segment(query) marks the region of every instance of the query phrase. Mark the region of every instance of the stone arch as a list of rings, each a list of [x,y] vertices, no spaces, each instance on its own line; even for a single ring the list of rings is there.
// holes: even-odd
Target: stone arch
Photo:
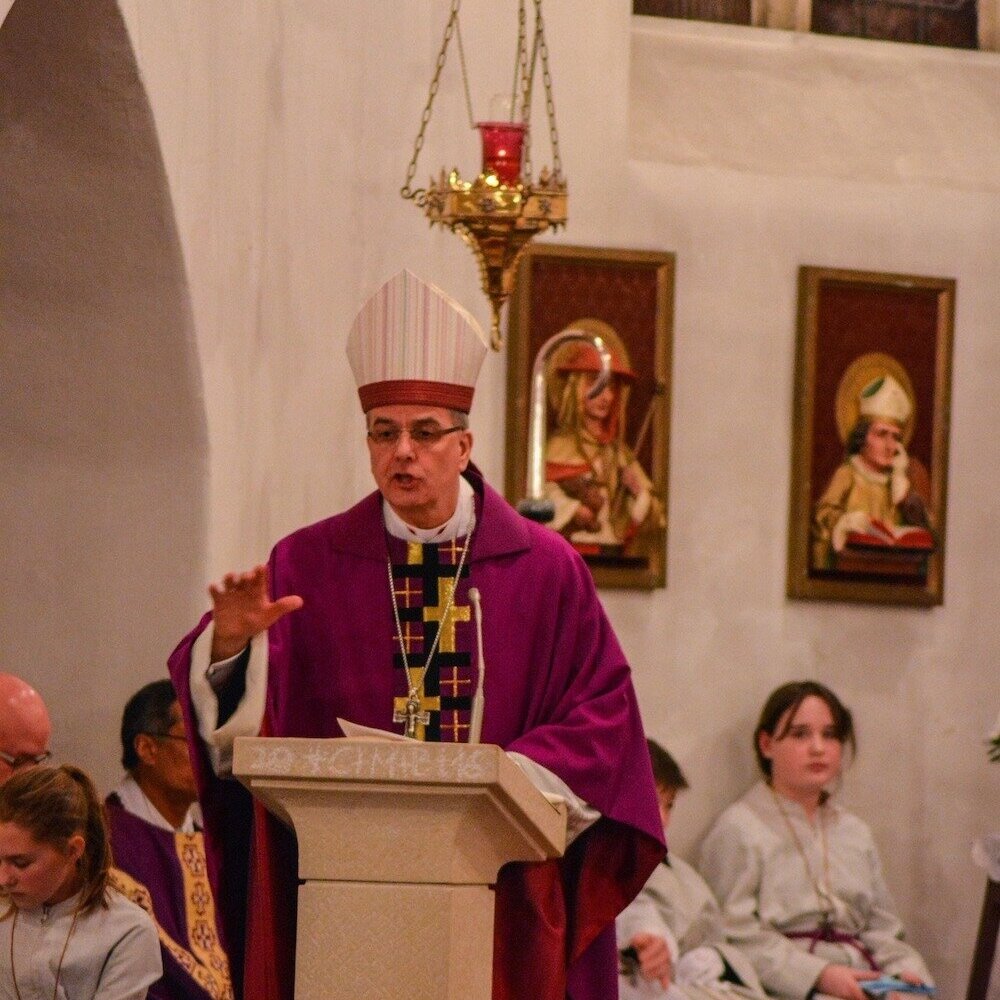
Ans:
[[[0,338],[0,451],[2,463],[0,574],[6,582],[0,606],[0,668],[30,678],[50,704],[57,756],[80,763],[104,782],[117,771],[117,731],[122,703],[137,686],[165,672],[164,661],[201,595],[207,516],[207,433],[190,300],[178,233],[154,121],[124,21],[115,0],[14,0],[0,30]]]

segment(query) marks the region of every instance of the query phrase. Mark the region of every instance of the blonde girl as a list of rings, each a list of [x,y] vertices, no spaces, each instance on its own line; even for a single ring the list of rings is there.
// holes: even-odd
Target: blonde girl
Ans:
[[[157,930],[147,914],[108,885],[111,855],[100,801],[88,776],[78,768],[39,766],[14,774],[0,789],[0,890],[7,907],[0,917],[0,995],[19,1000],[143,1000],[162,972]]]

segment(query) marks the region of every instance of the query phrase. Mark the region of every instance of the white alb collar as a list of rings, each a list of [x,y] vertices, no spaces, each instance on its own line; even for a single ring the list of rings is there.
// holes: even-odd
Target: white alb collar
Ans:
[[[475,522],[474,488],[464,477],[460,476],[458,501],[453,515],[440,526],[428,530],[409,525],[399,516],[387,502],[383,501],[383,513],[386,530],[394,537],[407,541],[418,541],[422,543],[436,543],[445,542],[468,535],[473,529]]]
[[[115,791],[124,809],[130,813],[158,828],[174,833],[179,832],[188,834],[196,832],[201,826],[201,809],[197,802],[191,805],[180,827],[175,829],[152,803],[132,776],[127,774]]]

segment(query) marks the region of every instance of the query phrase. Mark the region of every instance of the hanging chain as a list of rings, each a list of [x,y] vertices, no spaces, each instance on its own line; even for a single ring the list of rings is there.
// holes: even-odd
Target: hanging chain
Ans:
[[[449,18],[446,24],[442,45],[437,57],[435,70],[431,83],[427,101],[422,114],[420,126],[415,142],[413,154],[407,169],[406,177],[400,193],[404,199],[415,200],[418,205],[423,206],[425,189],[412,190],[410,185],[415,175],[419,155],[424,143],[427,126],[431,117],[433,103],[439,87],[441,74],[445,64],[448,45],[457,27],[459,10],[461,0],[452,0]]]
[[[559,149],[558,135],[555,118],[555,110],[551,76],[548,61],[548,49],[545,41],[541,7],[541,0],[535,0],[536,18],[536,39],[538,43],[543,72],[543,79],[549,128],[549,135],[553,158],[553,170],[554,176],[557,181],[562,178],[562,167]]]
[[[521,121],[526,124],[530,117],[530,102],[531,80],[533,73],[533,66],[529,67],[526,38],[527,33],[525,0],[519,0],[518,7],[518,17],[519,25],[516,57],[518,62],[521,90]]]
[[[519,18],[520,28],[518,42],[518,55],[520,63],[521,83],[521,121],[525,127],[522,154],[522,175],[530,186],[531,178],[531,134],[530,123],[534,73],[535,63],[533,57],[529,63],[527,44],[526,9],[525,0],[519,0]]]
[[[536,2],[535,32],[534,30],[530,60],[530,74],[527,80],[525,102],[528,110],[524,124],[529,125],[530,112],[533,101],[533,87],[538,60],[540,23],[538,19],[538,11]],[[525,173],[530,185],[531,179],[531,169],[530,146],[528,146],[525,159],[526,167]]]
[[[522,175],[531,183],[531,143],[530,123],[534,73],[539,57],[542,67],[550,143],[552,148],[554,177],[558,180],[562,178],[562,168],[555,117],[555,109],[541,7],[542,0],[533,0],[535,11],[535,28],[530,59],[527,51],[526,0],[518,0],[518,37],[512,98],[511,115],[513,119],[519,81],[521,86],[521,120],[525,126]],[[459,22],[459,11],[461,0],[452,0],[450,11],[429,91],[403,186],[400,191],[402,198],[415,201],[422,208],[426,200],[426,190],[411,188],[443,71],[446,62],[447,50],[453,35],[457,36],[457,40],[466,107],[470,128],[476,128]]]
[[[456,19],[456,35],[462,79],[467,112],[470,130],[475,130],[476,126],[473,111],[463,45],[460,24]]]
[[[535,16],[535,27],[532,49],[529,62],[526,45],[519,46],[522,70],[523,99],[522,104],[522,120],[527,129],[524,142],[523,175],[530,185],[532,175],[530,122],[534,74],[537,63],[541,61],[550,142],[553,158],[553,174],[558,181],[562,176],[562,168],[555,114],[554,100],[541,5],[543,0],[534,0]],[[523,0],[522,0],[520,13],[523,17]]]
[[[519,0],[518,11],[518,33],[515,57],[514,73],[508,117],[512,121],[516,120],[517,108],[517,98],[520,81],[523,77],[525,70],[524,61],[525,57],[526,19],[524,0]]]

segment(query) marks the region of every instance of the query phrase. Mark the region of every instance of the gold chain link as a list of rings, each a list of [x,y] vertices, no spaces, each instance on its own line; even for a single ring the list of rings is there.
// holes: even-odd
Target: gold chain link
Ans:
[[[470,130],[476,130],[475,119],[473,112],[463,45],[460,24],[457,20],[456,23],[456,35],[466,107],[469,123]]]
[[[518,15],[518,33],[514,64],[514,71],[509,110],[509,120],[515,120],[518,103],[518,86],[524,69],[523,65],[526,27],[526,19],[524,7],[524,0],[519,0]]]
[[[525,127],[522,151],[522,177],[527,178],[529,183],[531,173],[530,140],[531,82],[533,74],[533,63],[529,68],[526,37],[527,37],[525,0],[518,0],[518,33],[517,56],[521,89],[521,122]]]
[[[536,4],[536,15],[530,63],[530,73],[526,84],[525,103],[526,108],[525,117],[525,125],[529,126],[530,113],[533,100],[533,89],[534,79],[538,58],[540,23],[537,16],[537,2]],[[530,140],[530,127],[526,136],[525,157],[524,155],[525,168],[524,172],[530,186],[531,180],[531,162],[530,143],[526,140]]]
[[[412,190],[410,185],[415,175],[419,155],[424,143],[427,126],[431,117],[433,103],[440,84],[440,78],[446,61],[447,49],[458,22],[459,9],[461,0],[452,0],[449,17],[445,29],[442,45],[437,58],[435,71],[430,86],[428,97],[421,118],[420,127],[416,138],[412,157],[408,166],[405,181],[400,193],[404,199],[415,200],[418,205],[423,207],[426,193],[425,189]]]
[[[545,41],[541,9],[541,0],[535,0],[537,37],[539,41],[539,49],[543,71],[543,79],[549,128],[549,134],[553,157],[553,170],[556,180],[560,180],[562,176],[562,169],[555,115],[555,110],[551,76],[549,68],[547,45]]]

